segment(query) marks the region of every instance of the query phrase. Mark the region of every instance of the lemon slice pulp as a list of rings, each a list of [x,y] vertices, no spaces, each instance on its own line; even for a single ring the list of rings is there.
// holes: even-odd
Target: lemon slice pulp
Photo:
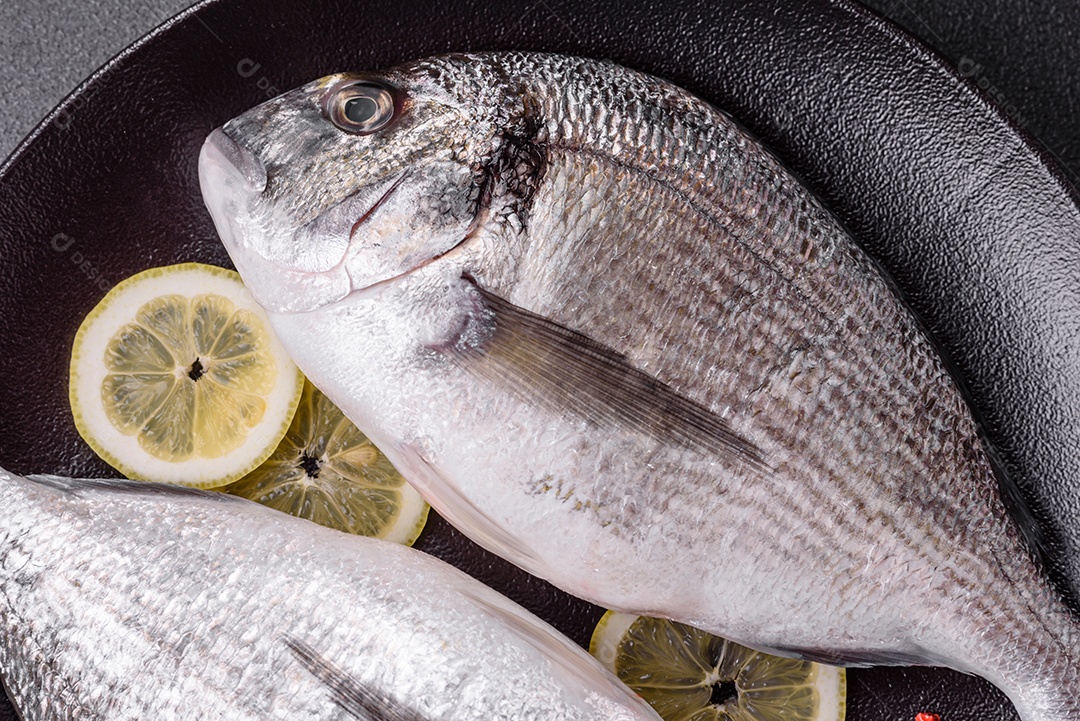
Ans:
[[[130,478],[207,488],[224,485],[254,469],[273,452],[287,429],[302,391],[302,377],[271,330],[267,318],[234,271],[202,264],[189,263],[147,270],[118,283],[84,320],[76,335],[71,358],[69,396],[76,426],[83,439],[105,460]]]
[[[429,507],[379,450],[330,400],[307,381],[293,422],[277,450],[261,466],[224,490],[329,527],[360,535],[370,536],[410,545],[417,539],[427,519]]]
[[[665,721],[844,721],[846,705],[846,675],[843,669],[761,653],[677,622],[609,611],[600,620],[590,641],[590,652],[634,691],[647,700]]]

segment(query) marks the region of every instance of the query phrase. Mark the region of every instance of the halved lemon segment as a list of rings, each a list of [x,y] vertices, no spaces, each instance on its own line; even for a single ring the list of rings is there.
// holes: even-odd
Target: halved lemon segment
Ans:
[[[846,707],[846,675],[843,669],[761,653],[677,622],[609,611],[600,620],[590,641],[590,652],[652,706],[667,721],[844,721]]]
[[[225,485],[255,468],[272,453],[287,430],[300,396],[303,378],[271,330],[267,318],[235,272],[213,266],[189,263],[147,270],[116,285],[84,320],[76,335],[71,358],[69,396],[76,426],[83,438],[103,459],[131,478],[208,488]]]
[[[278,448],[261,466],[224,490],[332,528],[360,535],[376,537],[408,545],[413,545],[426,523],[429,507],[372,442],[323,394],[307,381],[291,426]]]

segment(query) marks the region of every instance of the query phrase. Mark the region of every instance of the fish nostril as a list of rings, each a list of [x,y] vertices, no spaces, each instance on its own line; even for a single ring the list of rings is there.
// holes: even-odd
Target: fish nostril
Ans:
[[[228,136],[222,128],[217,128],[209,136],[207,140],[212,143],[227,161],[240,173],[249,189],[259,194],[265,189],[267,182],[267,175],[265,167],[250,149]]]

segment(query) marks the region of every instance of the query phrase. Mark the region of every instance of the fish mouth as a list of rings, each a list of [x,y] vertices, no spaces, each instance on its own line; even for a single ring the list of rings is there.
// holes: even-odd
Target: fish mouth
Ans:
[[[265,189],[268,178],[265,167],[259,159],[247,148],[226,134],[222,128],[217,128],[206,138],[206,143],[213,147],[222,162],[235,169],[238,173],[247,191],[256,195],[262,193]]]
[[[373,187],[369,186],[339,201],[313,219],[289,232],[273,229],[288,224],[273,216],[273,212],[254,212],[267,183],[266,170],[253,153],[218,128],[208,136],[201,149],[198,166],[201,191],[220,238],[247,287],[258,303],[271,313],[306,313],[339,301],[356,289],[348,271],[347,264],[359,231],[394,194],[408,176],[403,172]],[[379,282],[370,280],[363,287]]]
[[[399,176],[390,186],[376,202],[354,222],[350,228],[348,239],[351,243],[357,231],[390,197],[400,186],[407,176],[407,173],[402,172]]]

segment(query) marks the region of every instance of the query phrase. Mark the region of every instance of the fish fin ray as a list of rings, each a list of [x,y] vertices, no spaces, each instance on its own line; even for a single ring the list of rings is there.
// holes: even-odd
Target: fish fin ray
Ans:
[[[286,636],[284,641],[294,656],[306,670],[318,679],[329,691],[335,704],[355,718],[365,721],[424,721],[422,716],[398,701],[375,691],[371,686],[360,681],[331,662],[305,642],[292,636]]]
[[[28,481],[60,491],[81,497],[88,492],[115,492],[148,495],[180,497],[195,497],[226,502],[242,500],[237,497],[214,491],[162,483],[124,479],[102,479],[70,478],[47,474],[35,474],[24,476]]]
[[[514,563],[535,573],[540,567],[540,561],[515,535],[506,531],[501,524],[468,500],[456,485],[448,480],[438,467],[426,460],[415,446],[408,444],[402,447],[403,454],[395,456],[393,464],[408,476],[411,482],[421,491],[432,486],[425,479],[432,477],[439,479],[437,487],[424,495],[433,498],[433,507],[444,518],[473,541],[491,552],[509,559]]]
[[[578,653],[583,650],[539,618],[532,618],[492,602],[490,598],[471,593],[469,595],[473,602],[498,619],[515,635],[556,664],[567,670],[576,678],[587,679],[588,683],[595,686],[607,685],[621,690],[621,686],[613,682],[614,678],[602,667],[592,662],[591,657]]]
[[[761,449],[731,428],[727,421],[703,406],[682,395],[663,382],[632,366],[626,356],[580,333],[517,306],[481,288],[469,276],[465,277],[480,293],[487,309],[494,316],[493,330],[485,340],[475,345],[456,344],[442,350],[466,369],[557,411],[569,410],[600,426],[628,427],[682,447],[711,453],[761,472],[771,470]]]
[[[1017,482],[1007,470],[1004,462],[997,450],[984,431],[980,430],[982,445],[988,456],[1006,511],[1015,523],[1028,550],[1042,568],[1050,570],[1051,581],[1062,595],[1072,598],[1067,582],[1054,576],[1054,547],[1060,547],[1060,539],[1051,536],[1049,529],[1040,519],[1039,515]]]
[[[908,666],[931,665],[932,662],[927,655],[915,652],[872,650],[839,650],[772,647],[767,651],[772,654],[827,665],[851,668],[865,668],[877,666]]]

